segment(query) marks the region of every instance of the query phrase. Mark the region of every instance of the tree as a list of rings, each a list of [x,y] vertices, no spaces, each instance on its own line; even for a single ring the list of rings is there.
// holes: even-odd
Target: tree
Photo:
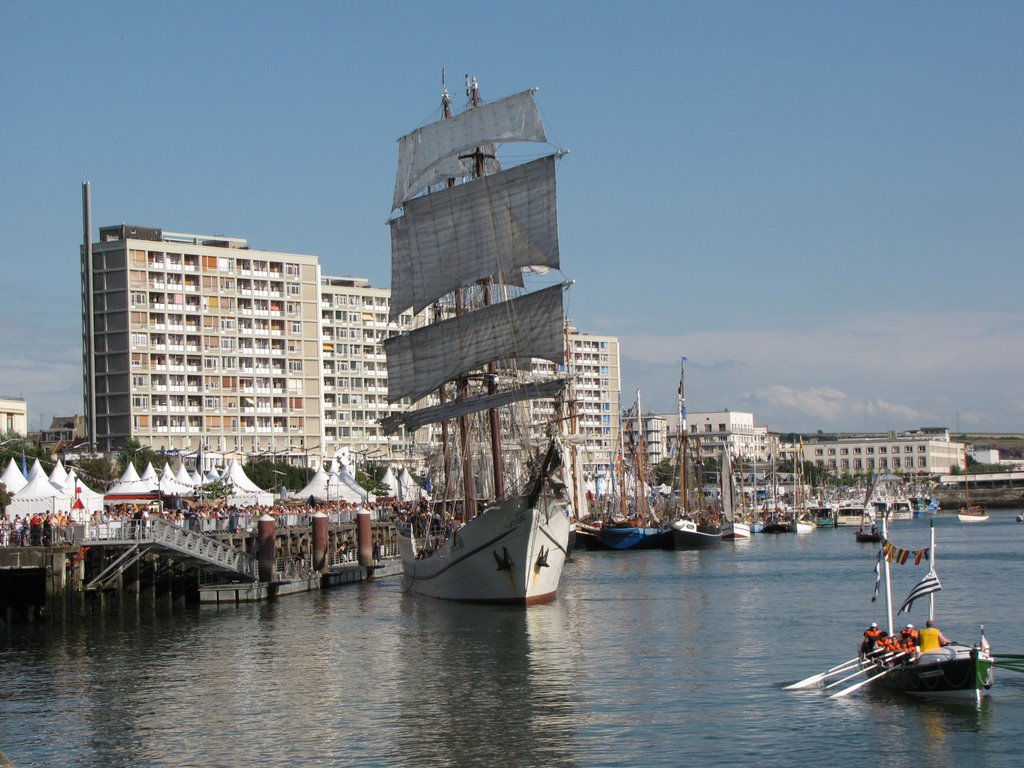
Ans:
[[[5,483],[0,482],[0,511],[5,511],[11,502],[13,497],[7,488]]]

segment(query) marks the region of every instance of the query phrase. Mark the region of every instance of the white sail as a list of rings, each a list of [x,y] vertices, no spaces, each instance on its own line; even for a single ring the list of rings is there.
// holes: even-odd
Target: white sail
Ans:
[[[404,215],[392,220],[392,285],[391,320],[411,306],[416,313],[443,295],[484,278],[518,274],[524,267],[559,267],[554,156],[550,155],[502,172],[449,188],[409,201],[404,208]]]
[[[525,360],[538,357],[558,363],[564,362],[562,286],[558,284],[539,291],[485,307],[477,311],[413,330],[407,334],[390,338],[384,341],[389,377],[388,399],[392,403],[406,396],[415,401],[461,375],[496,360]]]
[[[429,185],[443,180],[452,174],[451,159],[483,145],[514,141],[547,142],[532,91],[525,91],[502,99],[470,109],[456,116],[427,125],[399,139],[399,161],[392,207],[397,208]]]

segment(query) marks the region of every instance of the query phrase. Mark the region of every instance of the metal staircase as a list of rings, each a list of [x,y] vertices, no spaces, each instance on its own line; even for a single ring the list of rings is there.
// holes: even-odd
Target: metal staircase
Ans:
[[[84,538],[81,543],[84,547],[113,546],[127,547],[126,551],[88,584],[86,588],[95,588],[149,552],[170,556],[179,561],[189,562],[204,570],[250,581],[258,581],[258,564],[253,556],[228,546],[206,536],[190,531],[159,518],[141,520],[129,520],[85,525]]]

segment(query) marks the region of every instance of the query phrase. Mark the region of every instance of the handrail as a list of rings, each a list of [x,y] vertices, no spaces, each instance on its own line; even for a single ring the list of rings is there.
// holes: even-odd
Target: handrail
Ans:
[[[159,518],[128,520],[86,525],[84,545],[109,544],[150,543],[193,556],[209,564],[254,580],[258,579],[258,564],[252,555],[240,551],[204,535],[197,534]]]

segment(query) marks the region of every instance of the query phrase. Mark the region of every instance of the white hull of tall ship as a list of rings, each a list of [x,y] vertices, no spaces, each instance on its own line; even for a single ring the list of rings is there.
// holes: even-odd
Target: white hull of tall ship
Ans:
[[[563,502],[542,498],[531,508],[527,496],[518,496],[484,510],[478,517],[460,527],[435,550],[419,557],[420,543],[411,538],[408,527],[399,527],[398,543],[404,571],[404,588],[410,592],[453,601],[525,605],[548,602],[555,598],[565,560],[570,531],[570,521]]]
[[[722,538],[728,540],[732,540],[749,539],[751,535],[751,531],[750,526],[745,523],[739,522],[725,522],[722,527]]]

